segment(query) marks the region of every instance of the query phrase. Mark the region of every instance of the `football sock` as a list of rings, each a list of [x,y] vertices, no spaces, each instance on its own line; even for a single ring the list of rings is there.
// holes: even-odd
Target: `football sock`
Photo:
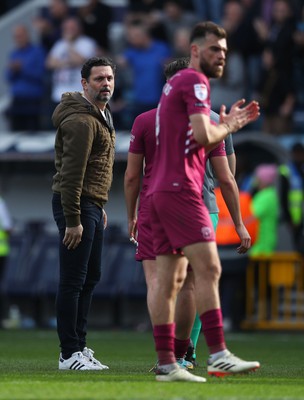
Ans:
[[[174,322],[169,324],[159,325],[155,325],[153,328],[153,333],[156,351],[158,356],[158,360],[159,366],[173,364],[176,362],[175,353],[174,355],[175,347],[175,342],[174,338],[175,334],[175,326]]]
[[[175,338],[175,355],[176,359],[183,358],[185,358],[184,357],[186,353],[190,342],[190,338],[183,340],[182,340]]]
[[[226,349],[223,327],[222,314],[221,309],[213,309],[215,310],[210,310],[204,313],[200,317],[202,324],[202,328],[209,351],[210,354],[213,354],[222,351]]]

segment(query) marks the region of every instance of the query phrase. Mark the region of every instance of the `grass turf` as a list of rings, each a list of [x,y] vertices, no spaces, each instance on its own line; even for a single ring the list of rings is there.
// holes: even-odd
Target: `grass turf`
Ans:
[[[0,335],[1,350],[0,355],[0,399],[11,400],[41,399],[90,400],[137,400],[141,399],[154,400],[183,400],[206,399],[210,400],[225,399],[304,399],[304,334],[298,333],[283,334],[275,333],[250,333],[225,335],[231,351],[245,359],[257,360],[261,361],[261,368],[256,373],[222,378],[208,378],[207,383],[200,384],[190,383],[164,383],[156,382],[153,373],[147,372],[155,361],[154,346],[151,333],[142,333],[127,331],[90,331],[88,337],[88,346],[94,348],[96,357],[111,368],[106,371],[58,371],[58,355],[59,351],[56,331],[21,331],[15,330],[7,331],[1,330]],[[207,353],[202,336],[198,350],[199,367],[194,370],[195,374],[206,376],[205,360]]]

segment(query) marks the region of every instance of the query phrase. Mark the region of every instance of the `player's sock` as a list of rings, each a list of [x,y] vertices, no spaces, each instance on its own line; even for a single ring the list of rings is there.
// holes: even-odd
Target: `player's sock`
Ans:
[[[224,357],[230,354],[230,352],[226,349],[212,354],[210,354],[209,358],[209,362],[212,363],[218,359],[222,357]]]
[[[196,349],[199,336],[201,331],[201,327],[202,325],[198,314],[196,314],[196,316],[192,329],[190,337],[192,341],[194,347],[194,351]]]
[[[175,334],[175,326],[174,322],[169,324],[159,325],[155,325],[153,328],[153,333],[155,344],[155,348],[158,356],[158,360],[159,366],[173,364],[177,361],[174,354],[175,348],[174,338]]]
[[[215,310],[210,310],[204,313],[200,317],[202,324],[202,328],[209,351],[210,354],[214,354],[214,353],[222,351],[226,349],[226,345],[224,335],[223,327],[222,314],[221,309],[213,309]]]
[[[190,343],[190,338],[183,340],[182,340],[175,338],[175,355],[176,359],[184,358],[185,355],[187,351],[189,343]]]

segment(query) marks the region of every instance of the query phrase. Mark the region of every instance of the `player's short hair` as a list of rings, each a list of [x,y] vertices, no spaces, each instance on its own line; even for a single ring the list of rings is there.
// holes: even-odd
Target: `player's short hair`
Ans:
[[[81,70],[81,77],[87,80],[89,79],[91,73],[91,69],[95,66],[110,66],[115,76],[116,66],[112,60],[111,58],[105,57],[92,57],[85,62]]]
[[[183,57],[185,58],[180,58],[173,61],[165,65],[164,69],[164,73],[167,80],[169,79],[179,71],[188,67],[190,59],[187,57]]]
[[[197,40],[200,39],[205,39],[208,34],[212,34],[216,36],[221,39],[225,39],[227,38],[227,34],[224,28],[221,27],[215,23],[211,21],[204,21],[206,22],[201,22],[195,25],[190,35],[190,43],[192,43]]]

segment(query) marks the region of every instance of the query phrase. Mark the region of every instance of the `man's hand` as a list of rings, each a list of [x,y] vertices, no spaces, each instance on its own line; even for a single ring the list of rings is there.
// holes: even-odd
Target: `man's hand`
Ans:
[[[103,219],[104,229],[106,229],[107,225],[107,214],[105,210],[103,208]]]
[[[137,235],[137,218],[133,219],[128,221],[128,226],[129,238],[132,243],[137,243],[137,239],[136,241]]]
[[[240,254],[244,254],[250,249],[251,245],[251,238],[244,224],[242,224],[240,225],[235,227],[237,233],[241,241],[241,243],[239,247],[237,248],[237,252]]]
[[[75,227],[67,227],[65,231],[65,235],[63,239],[63,243],[69,250],[73,250],[77,248],[77,247],[81,241],[83,231],[83,227],[81,224]]]
[[[228,130],[229,128],[229,133],[233,133],[239,130],[248,124],[254,121],[258,118],[260,114],[260,110],[259,103],[255,101],[251,101],[246,107],[242,107],[245,103],[245,99],[242,99],[233,104],[228,115],[226,112],[226,106],[224,105],[221,106],[220,115],[220,122],[226,124]]]

